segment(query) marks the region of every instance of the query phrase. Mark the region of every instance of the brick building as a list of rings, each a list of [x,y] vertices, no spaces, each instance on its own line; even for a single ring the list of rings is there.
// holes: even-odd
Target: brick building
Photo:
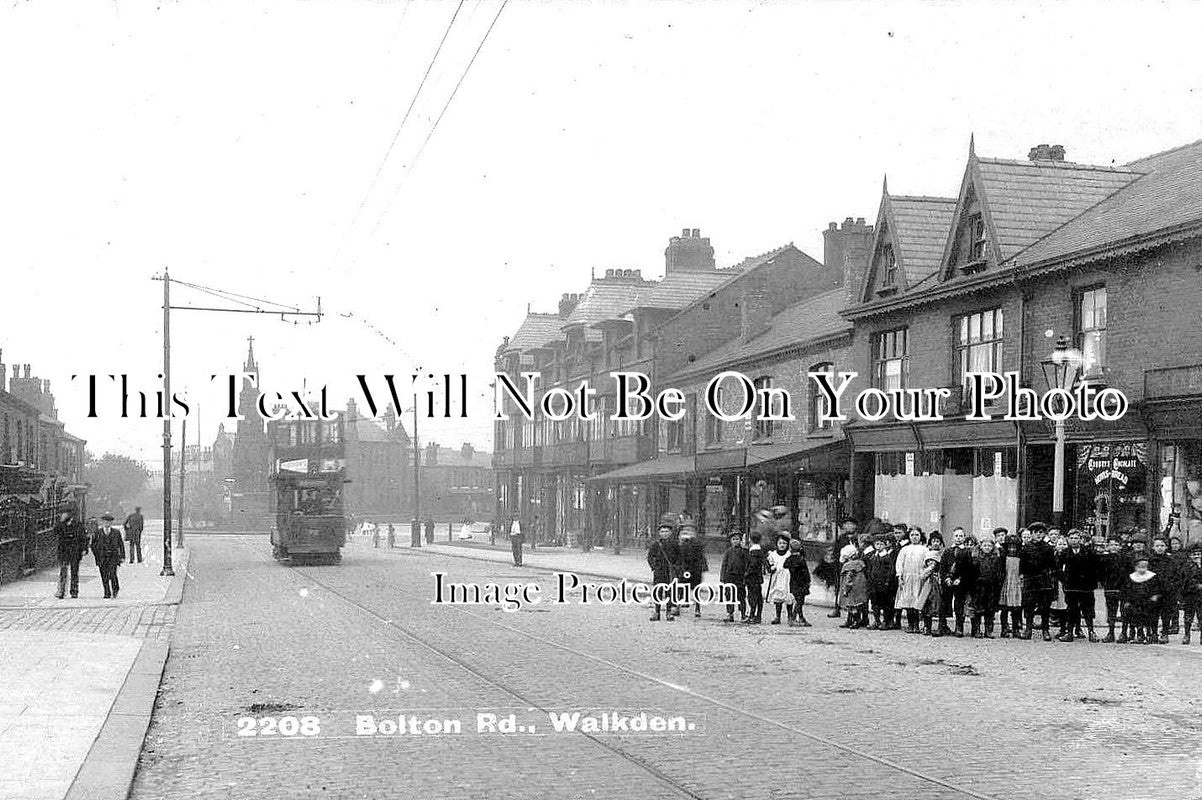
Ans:
[[[1120,422],[1069,422],[1067,433],[1064,522],[1105,532],[1137,527],[1160,529],[1175,526],[1194,540],[1202,537],[1202,275],[1202,142],[1115,167],[1066,163],[1063,147],[1036,146],[1025,161],[978,157],[971,146],[956,198],[898,198],[884,190],[868,276],[857,304],[844,312],[855,325],[853,363],[860,376],[852,388],[948,387],[952,392],[942,422],[853,421],[844,428],[852,443],[856,512],[940,529],[1009,527],[1052,516],[1053,430],[1047,423],[1000,420],[1010,407],[996,400],[990,421],[966,420],[965,374],[972,371],[1019,372],[1023,384],[1041,393],[1047,390],[1042,364],[1062,335],[1083,354],[1082,380],[1122,390],[1132,407]]]
[[[86,487],[81,483],[85,454],[85,441],[67,432],[58,415],[50,383],[33,375],[31,365],[14,366],[11,379],[0,350],[0,584],[32,571],[55,563],[56,553],[52,527],[56,511],[69,504],[86,513]]]
[[[406,522],[411,515],[412,504],[411,439],[398,420],[391,403],[382,412],[379,422],[363,417],[353,399],[348,399],[346,411],[341,413],[345,420],[347,471],[350,482],[346,489],[346,507],[355,517],[381,521]]]
[[[420,513],[423,519],[431,515],[436,521],[460,522],[464,520],[476,521],[492,518],[495,502],[495,490],[491,453],[478,451],[468,442],[457,448],[443,447],[431,441],[422,450],[420,456]]]

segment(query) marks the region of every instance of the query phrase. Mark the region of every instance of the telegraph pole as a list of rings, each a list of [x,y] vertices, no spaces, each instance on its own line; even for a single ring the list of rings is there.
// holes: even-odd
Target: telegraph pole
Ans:
[[[172,561],[171,516],[171,416],[172,404],[170,386],[170,280],[168,271],[165,267],[163,277],[163,370],[164,392],[163,447],[163,566],[160,574],[164,576],[174,576]]]
[[[413,465],[414,487],[414,518],[418,533],[417,539],[419,547],[420,545],[423,527],[420,515],[420,449],[418,433],[417,396],[415,392],[413,396]]]
[[[178,510],[178,520],[176,536],[176,546],[182,548],[184,544],[184,527],[183,523],[184,515],[185,480],[186,445],[186,417],[181,424],[181,443]]]

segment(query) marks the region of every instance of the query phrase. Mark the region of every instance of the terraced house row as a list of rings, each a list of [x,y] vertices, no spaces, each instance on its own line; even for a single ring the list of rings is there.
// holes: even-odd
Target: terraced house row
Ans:
[[[851,218],[827,228],[821,262],[789,244],[725,269],[717,268],[709,241],[695,228],[669,240],[663,280],[645,280],[637,270],[608,270],[580,293],[564,294],[557,313],[531,313],[497,351],[497,371],[540,371],[543,388],[590,382],[604,398],[614,369],[649,374],[655,388],[678,387],[687,394],[683,421],[612,422],[605,407],[598,422],[523,420],[512,414],[496,428],[497,517],[522,519],[538,540],[621,546],[647,539],[660,513],[688,511],[715,543],[762,506],[789,506],[812,552],[822,549],[844,517],[879,517],[935,529],[989,530],[1054,519],[1102,533],[1137,528],[1174,531],[1187,540],[1202,540],[1202,141],[1117,166],[1069,163],[1061,146],[1037,145],[1025,159],[983,158],[970,145],[963,173],[944,198],[895,194],[885,184],[874,224]],[[1058,471],[1053,423],[1007,421],[1005,400],[990,401],[991,421],[966,420],[968,372],[1017,372],[1023,385],[1041,393],[1063,381],[1119,388],[1132,403],[1122,421],[1066,422]],[[941,421],[826,421],[817,413],[820,400],[808,372],[857,372],[851,390],[947,387]],[[743,372],[759,387],[785,387],[793,399],[792,421],[724,421],[706,413],[700,399],[710,378],[726,369]],[[1078,355],[1069,370],[1056,369],[1066,349]]]

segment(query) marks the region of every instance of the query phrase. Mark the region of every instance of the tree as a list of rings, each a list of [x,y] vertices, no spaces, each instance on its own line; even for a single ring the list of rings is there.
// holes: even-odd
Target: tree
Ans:
[[[91,485],[90,494],[95,508],[104,511],[110,511],[115,509],[117,505],[131,501],[143,490],[149,477],[149,471],[141,462],[124,455],[110,453],[106,453],[99,459],[89,459],[84,468],[85,481]]]

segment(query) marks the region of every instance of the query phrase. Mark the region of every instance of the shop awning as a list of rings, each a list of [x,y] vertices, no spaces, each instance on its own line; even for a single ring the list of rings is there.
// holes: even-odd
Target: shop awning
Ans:
[[[747,454],[747,467],[782,467],[821,471],[844,471],[848,470],[849,444],[846,439],[819,439],[796,444],[783,444],[749,448]]]
[[[637,482],[645,479],[678,475],[690,475],[695,473],[695,458],[691,455],[673,455],[645,461],[634,464],[590,478],[589,482]]]

